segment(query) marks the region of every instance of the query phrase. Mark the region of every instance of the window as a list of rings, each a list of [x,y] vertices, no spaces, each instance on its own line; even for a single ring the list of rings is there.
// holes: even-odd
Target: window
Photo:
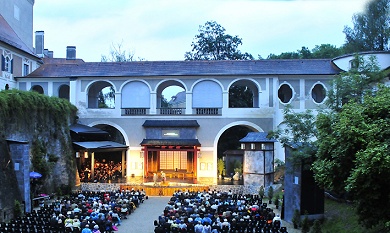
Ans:
[[[314,102],[318,104],[323,102],[326,96],[326,91],[323,85],[321,84],[316,84],[313,88],[311,92],[311,95]]]
[[[162,130],[162,137],[165,138],[176,138],[180,137],[180,133],[179,130]]]
[[[278,93],[278,97],[281,102],[286,104],[290,102],[293,96],[293,92],[291,86],[287,84],[282,84],[279,88]]]
[[[251,150],[254,150],[255,148],[255,143],[251,143]]]
[[[6,54],[4,57],[2,54],[2,71],[9,72],[9,73],[13,73],[13,61],[10,56],[11,55],[6,53]]]
[[[186,170],[187,168],[187,152],[185,151],[160,151],[160,169],[163,170],[175,170],[176,168],[180,170]]]
[[[30,69],[29,64],[23,64],[23,76],[25,76],[29,74],[30,73]]]

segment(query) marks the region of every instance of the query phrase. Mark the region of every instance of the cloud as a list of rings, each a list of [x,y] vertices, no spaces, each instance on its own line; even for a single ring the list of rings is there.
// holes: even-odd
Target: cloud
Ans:
[[[260,53],[264,58],[270,53],[276,53],[295,51],[303,46],[311,48],[322,43],[327,43],[339,46],[344,42],[344,36],[342,32],[344,25],[351,24],[353,13],[360,12],[367,1],[306,0],[284,1],[240,0],[192,1],[188,0],[140,1],[114,0],[116,1],[72,0],[63,1],[41,0],[34,5],[34,30],[45,30],[45,47],[54,51],[55,57],[65,57],[65,49],[67,45],[75,45],[77,49],[77,57],[82,58],[87,61],[100,61],[101,55],[109,53],[110,45],[123,42],[123,49],[134,50],[136,57],[142,57],[148,60],[183,60],[185,52],[191,50],[191,43],[198,32],[199,25],[204,25],[205,21],[215,20],[225,28],[227,33],[231,35],[237,35],[243,39],[243,44],[240,48],[241,51],[250,53],[256,57]]]

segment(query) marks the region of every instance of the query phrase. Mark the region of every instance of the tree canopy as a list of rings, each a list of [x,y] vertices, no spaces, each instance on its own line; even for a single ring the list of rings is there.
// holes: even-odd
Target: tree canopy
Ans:
[[[330,58],[334,58],[343,54],[343,53],[342,49],[336,47],[336,46],[329,44],[320,44],[322,45],[317,45],[311,50],[308,48],[304,46],[299,50],[295,52],[284,52],[278,55],[272,53],[268,55],[267,59],[317,59]]]
[[[390,28],[390,0],[374,0],[367,3],[366,7],[364,12],[360,14],[354,14],[353,19],[353,28],[345,26],[343,31],[346,37],[346,44],[344,45],[344,49],[345,53],[350,53],[366,51],[380,51],[389,50]]]
[[[380,83],[387,77],[387,73],[380,71],[376,61],[373,57],[369,58],[356,57],[358,66],[336,77],[331,85],[332,89],[328,93],[327,109],[318,112],[316,117],[311,112],[295,113],[287,107],[284,113],[284,120],[282,126],[276,131],[282,143],[301,143],[300,154],[293,154],[299,158],[310,158],[313,162],[311,166],[316,182],[327,190],[341,194],[355,203],[360,223],[367,228],[378,227],[382,230],[390,226],[388,216],[390,216],[390,203],[387,201],[390,197],[387,187],[390,174],[390,133],[389,129],[390,119],[390,88]]]
[[[248,60],[253,59],[252,55],[248,53],[242,53],[238,48],[239,45],[242,45],[242,39],[237,36],[232,36],[225,33],[225,28],[221,26],[221,25],[214,21],[208,21],[203,25],[199,26],[199,34],[195,36],[194,40],[191,45],[193,51],[185,53],[185,60]]]

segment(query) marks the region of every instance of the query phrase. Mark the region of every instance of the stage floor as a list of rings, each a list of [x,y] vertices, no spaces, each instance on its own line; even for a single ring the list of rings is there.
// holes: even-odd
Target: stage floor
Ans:
[[[153,178],[151,177],[146,178],[140,177],[122,177],[124,178],[115,179],[111,179],[101,182],[94,182],[97,183],[118,183],[137,184],[153,184]],[[171,183],[184,184],[198,184],[198,183],[196,179],[192,179],[172,178],[167,178],[167,182]],[[238,181],[230,179],[217,179],[217,185],[242,185],[244,184],[243,180],[238,180]],[[159,184],[161,183],[161,179],[160,179],[156,182]]]

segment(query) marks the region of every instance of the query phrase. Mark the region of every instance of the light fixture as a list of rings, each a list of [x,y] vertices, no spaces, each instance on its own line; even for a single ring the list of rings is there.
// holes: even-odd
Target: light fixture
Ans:
[[[86,158],[87,160],[88,156],[88,152],[86,150],[84,153],[84,158]]]
[[[80,156],[79,152],[76,152],[75,155],[76,158],[80,158]]]

